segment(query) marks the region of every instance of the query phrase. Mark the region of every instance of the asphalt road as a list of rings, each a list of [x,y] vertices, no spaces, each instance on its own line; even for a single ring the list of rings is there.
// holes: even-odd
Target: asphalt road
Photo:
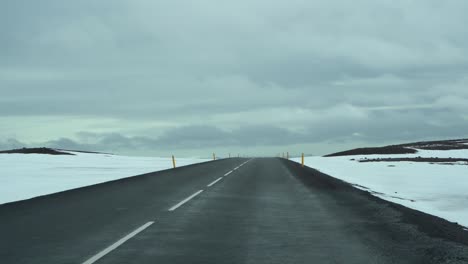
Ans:
[[[87,263],[139,263],[185,263],[256,263],[425,263],[468,263],[467,233],[460,226],[383,201],[326,175],[286,160],[271,158],[249,160],[233,158],[189,166],[130,178],[0,206],[0,264],[47,263]]]

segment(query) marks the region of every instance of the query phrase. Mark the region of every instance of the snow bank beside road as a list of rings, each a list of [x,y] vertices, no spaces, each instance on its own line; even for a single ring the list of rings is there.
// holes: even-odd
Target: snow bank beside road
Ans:
[[[433,164],[421,162],[359,162],[360,159],[396,158],[403,157],[414,157],[463,158],[468,158],[468,150],[448,150],[444,151],[430,150],[418,150],[417,154],[379,155],[366,155],[331,157],[305,157],[305,164],[322,172],[350,183],[356,187],[370,192],[374,195],[389,201],[452,221],[468,227],[468,165],[463,163],[445,164]],[[300,163],[300,158],[292,159]]]
[[[58,156],[39,154],[0,154],[0,204],[10,202],[32,198],[38,196],[54,193],[104,182],[160,170],[172,168],[172,158],[132,157],[89,153],[69,152],[76,155],[56,155]],[[177,159],[177,166],[183,166],[206,161],[206,159],[197,159]]]

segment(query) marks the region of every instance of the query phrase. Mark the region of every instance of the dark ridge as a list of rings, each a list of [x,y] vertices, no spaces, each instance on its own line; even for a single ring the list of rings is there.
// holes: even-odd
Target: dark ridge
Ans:
[[[362,159],[358,161],[361,162],[400,162],[404,161],[417,162],[441,163],[447,163],[464,162],[468,162],[468,159],[460,158],[427,158],[418,157],[414,158],[389,158],[369,159]]]
[[[449,150],[464,149],[468,149],[468,139],[456,139],[452,140],[426,141],[418,142],[401,144],[397,145],[393,145],[381,147],[359,148],[327,155],[325,157],[343,156],[354,155],[359,155],[398,154],[413,154],[418,153],[416,149],[431,150]]]
[[[417,150],[405,147],[399,146],[387,146],[385,147],[361,148],[354,149],[346,151],[331,154],[324,156],[327,157],[341,156],[358,155],[368,155],[389,154],[412,154],[417,153]]]
[[[0,151],[0,154],[39,154],[58,155],[73,155],[75,154],[59,151],[54,149],[42,147],[43,148],[26,148],[16,149],[10,150]]]
[[[445,150],[464,149],[468,149],[468,139],[455,139],[455,140],[433,141],[419,142],[403,144],[399,145],[399,146],[416,148],[420,149],[431,150]]]

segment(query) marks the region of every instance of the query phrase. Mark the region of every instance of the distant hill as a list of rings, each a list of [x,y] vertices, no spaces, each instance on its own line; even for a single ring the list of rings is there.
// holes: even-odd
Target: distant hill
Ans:
[[[74,154],[62,151],[63,150],[59,150],[48,148],[43,147],[41,148],[25,148],[8,150],[0,151],[0,154],[39,154],[58,155],[74,155]]]
[[[339,152],[327,155],[325,157],[343,156],[358,155],[367,155],[406,154],[412,154],[417,153],[417,149],[432,150],[445,150],[464,149],[468,149],[468,139],[454,139],[456,140],[427,141],[403,144],[397,145],[393,145],[381,147],[360,148]]]

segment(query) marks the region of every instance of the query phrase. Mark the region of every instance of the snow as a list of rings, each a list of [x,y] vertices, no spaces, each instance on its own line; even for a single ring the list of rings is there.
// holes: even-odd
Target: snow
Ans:
[[[76,155],[56,155],[34,154],[0,154],[0,204],[22,200],[72,189],[96,184],[141,174],[168,169],[172,168],[172,158],[137,157],[119,156],[118,155],[69,152]],[[190,158],[180,159],[176,159],[177,167],[208,161],[207,159]]]
[[[433,164],[422,162],[357,162],[361,159],[392,158],[411,157],[468,158],[468,150],[418,150],[417,154],[395,155],[368,155],[333,157],[305,157],[305,165],[317,169],[322,172],[350,183],[356,187],[370,192],[374,195],[386,200],[458,223],[468,228],[468,167],[467,163],[441,164]],[[300,158],[295,158],[294,161],[300,162]]]

